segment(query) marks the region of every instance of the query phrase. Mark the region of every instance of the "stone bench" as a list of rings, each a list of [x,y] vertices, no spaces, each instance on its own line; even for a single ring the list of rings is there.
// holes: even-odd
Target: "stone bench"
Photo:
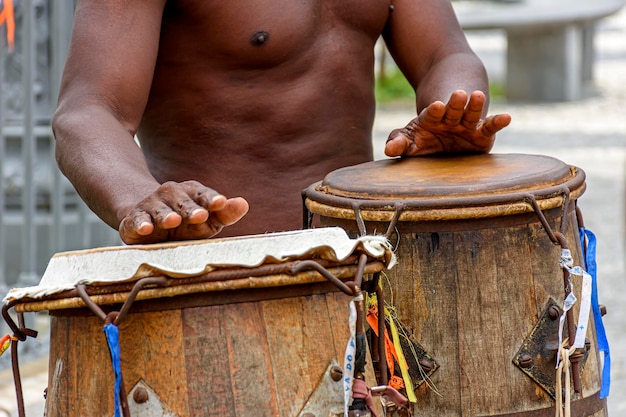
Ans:
[[[626,0],[525,0],[515,1],[464,0],[452,2],[462,27],[465,31],[478,30],[504,30],[507,38],[506,75],[504,82],[505,95],[508,99],[522,101],[570,101],[582,98],[590,86],[593,78],[594,48],[593,41],[596,23],[601,19],[617,12],[624,6]]]

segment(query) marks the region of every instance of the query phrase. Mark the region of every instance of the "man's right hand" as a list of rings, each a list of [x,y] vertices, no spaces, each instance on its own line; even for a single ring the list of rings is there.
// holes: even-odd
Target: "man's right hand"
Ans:
[[[161,185],[157,190],[140,202],[126,213],[119,225],[119,233],[123,241],[127,244],[139,244],[178,240],[188,240],[209,238],[217,234],[226,226],[234,224],[248,212],[249,206],[247,201],[240,197],[228,199],[224,196],[196,181],[185,181],[180,183],[172,182],[167,182]]]

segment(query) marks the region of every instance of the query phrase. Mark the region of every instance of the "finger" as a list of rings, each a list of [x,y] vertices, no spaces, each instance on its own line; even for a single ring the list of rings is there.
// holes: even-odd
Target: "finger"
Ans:
[[[508,114],[500,114],[496,115],[487,117],[479,127],[484,136],[493,136],[499,131],[510,124],[511,120],[511,116]]]
[[[137,207],[136,211],[143,211],[149,215],[156,229],[171,229],[177,227],[181,224],[183,218],[181,214],[174,210],[176,199],[169,193],[163,193],[163,191],[159,197],[153,196],[150,197],[141,202]],[[183,192],[183,198],[188,198]]]
[[[429,105],[429,106],[422,110],[418,116],[418,121],[420,125],[438,125],[442,123],[442,120],[446,112],[446,105],[439,101],[435,101]]]
[[[154,225],[151,217],[147,212],[139,211],[141,212],[136,212],[124,218],[120,223],[119,230],[120,234],[128,234],[132,235],[145,236],[150,234],[154,229]]]
[[[144,212],[136,212],[124,218],[120,223],[118,228],[120,237],[124,243],[128,244],[151,243],[163,240],[165,239],[155,236],[159,233],[154,233],[156,229],[154,224],[152,222],[151,216]],[[160,234],[165,235],[165,232]]]
[[[467,102],[467,93],[462,90],[458,90],[453,92],[445,108],[445,113],[442,119],[443,123],[449,126],[457,126],[461,121],[463,117],[465,110]]]
[[[211,216],[209,218],[209,222],[217,222],[217,226],[228,226],[233,224],[240,220],[244,216],[246,215],[249,210],[249,204],[244,198],[236,197],[235,198],[227,199],[222,208],[211,212]]]
[[[224,196],[220,194],[218,194],[211,199],[208,206],[210,211],[216,211],[221,210],[227,205],[228,199]]]
[[[209,215],[208,210],[202,205],[197,203],[194,199],[194,194],[198,193],[198,188],[202,188],[200,192],[204,194],[209,189],[195,181],[188,181],[183,183],[169,182],[162,184],[157,193],[157,198],[174,212],[178,217],[166,213],[161,220],[166,228],[176,227],[182,223],[195,224],[201,224],[205,222]]]
[[[384,151],[385,155],[392,157],[403,156],[406,152],[410,145],[408,139],[403,135],[397,136],[387,141]]]
[[[475,130],[478,124],[482,117],[486,100],[485,94],[480,91],[476,91],[471,94],[463,116],[462,125],[468,130]]]

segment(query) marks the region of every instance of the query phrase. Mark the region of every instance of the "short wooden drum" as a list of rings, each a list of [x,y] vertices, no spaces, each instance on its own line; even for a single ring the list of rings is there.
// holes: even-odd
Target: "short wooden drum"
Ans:
[[[358,273],[373,274],[384,269],[391,256],[385,240],[374,237],[358,241],[349,238],[340,227],[216,240],[100,249],[58,254],[52,259],[40,285],[10,295],[17,312],[49,310],[51,315],[50,360],[46,417],[114,416],[115,378],[110,352],[102,330],[105,322],[118,319],[122,383],[120,397],[125,396],[131,416],[203,416],[273,416],[295,417],[333,406],[333,393],[338,393],[339,405],[343,405],[343,385],[341,369],[349,335],[350,296],[340,292],[337,283],[329,281],[324,274],[329,274],[342,282],[354,280]],[[371,385],[376,384],[371,364],[365,371]]]
[[[387,234],[395,248],[399,265],[388,272],[384,295],[399,319],[438,364],[429,381],[416,388],[415,415],[432,417],[453,416],[551,417],[555,415],[555,399],[567,389],[557,392],[555,364],[558,347],[558,324],[565,296],[566,282],[571,279],[575,295],[580,298],[581,278],[573,274],[566,280],[561,264],[561,246],[570,247],[575,265],[581,265],[581,250],[578,235],[576,202],[585,190],[584,171],[550,157],[518,154],[492,154],[464,156],[436,156],[377,161],[336,170],[304,191],[305,224],[319,216],[322,226],[339,225],[354,235],[376,233]],[[570,383],[572,416],[607,416],[606,401],[600,398],[600,362],[592,323],[587,333],[587,344],[572,356],[574,382]],[[578,302],[568,317],[568,327],[577,319]]]

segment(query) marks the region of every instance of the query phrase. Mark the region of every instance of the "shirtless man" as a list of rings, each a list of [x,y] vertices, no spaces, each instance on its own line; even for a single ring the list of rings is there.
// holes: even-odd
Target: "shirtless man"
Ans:
[[[449,3],[441,0],[262,0],[250,1],[182,0],[108,1],[78,0],[74,29],[53,126],[59,166],[94,212],[118,231],[128,244],[260,233],[301,228],[301,190],[338,168],[372,160],[371,136],[375,110],[374,87],[374,45],[380,35],[416,92],[418,116],[404,128],[393,131],[384,151],[390,156],[411,156],[440,152],[489,152],[497,132],[510,123],[510,115],[504,114],[486,117],[488,85],[484,67],[469,47]]]

